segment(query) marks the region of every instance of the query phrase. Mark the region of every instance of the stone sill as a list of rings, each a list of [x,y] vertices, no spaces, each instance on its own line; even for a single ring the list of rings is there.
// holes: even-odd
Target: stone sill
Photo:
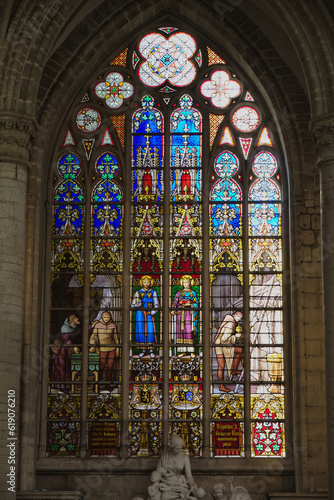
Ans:
[[[270,493],[267,497],[268,500],[307,500],[311,499],[316,500],[328,500],[328,494],[326,493]]]
[[[18,492],[16,498],[18,500],[83,500],[86,494],[82,491],[28,491],[26,492]]]

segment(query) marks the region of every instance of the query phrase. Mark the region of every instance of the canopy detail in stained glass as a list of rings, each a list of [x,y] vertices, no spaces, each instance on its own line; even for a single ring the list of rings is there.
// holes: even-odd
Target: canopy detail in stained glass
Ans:
[[[241,106],[233,113],[232,118],[232,122],[235,128],[239,131],[248,133],[253,131],[259,126],[260,122],[260,116],[258,112],[253,107],[247,106]]]
[[[240,142],[243,154],[245,159],[248,157],[252,141],[252,138],[241,138],[239,137]]]
[[[219,145],[228,144],[232,145],[233,146],[235,145],[234,142],[232,135],[230,131],[229,127],[225,127],[221,140]]]
[[[111,61],[110,65],[126,66],[126,61],[127,57],[128,49],[125,49],[124,51],[117,56]]]
[[[226,62],[215,52],[209,47],[207,47],[208,57],[208,65],[222,64],[226,64]]]
[[[70,130],[71,129],[68,129],[65,136],[62,146],[63,147],[65,147],[71,145],[76,146],[76,144],[74,140],[73,136]]]
[[[118,136],[122,147],[124,150],[124,139],[125,141],[124,132],[125,120],[125,116],[123,113],[122,115],[112,116],[110,118],[113,124],[114,125]]]
[[[210,149],[212,146],[215,138],[219,127],[222,122],[223,121],[225,116],[223,115],[209,114],[210,126]]]
[[[130,82],[124,81],[124,76],[117,72],[110,72],[106,77],[105,81],[101,82],[96,85],[94,90],[97,97],[104,99],[107,106],[112,109],[116,109],[122,106],[124,99],[128,99],[133,95],[134,89],[133,85]]]
[[[101,125],[101,116],[99,112],[92,108],[84,108],[77,113],[76,118],[76,124],[79,130],[90,133],[98,130]]]
[[[194,63],[189,60],[194,54],[196,50],[196,42],[189,34],[180,32],[172,35],[167,39],[162,35],[158,33],[152,33],[147,35],[142,38],[139,44],[139,52],[145,60],[139,67],[139,77],[144,84],[151,87],[155,87],[161,85],[167,81],[173,85],[179,87],[189,85],[194,79],[196,75],[196,69]]]
[[[92,153],[95,140],[95,139],[88,140],[84,139],[82,139],[82,141],[85,153],[87,160],[89,160],[91,156]]]
[[[114,145],[114,144],[109,131],[107,127],[104,133],[101,141],[100,146],[110,145]]]
[[[268,130],[265,126],[262,131],[258,142],[258,146],[265,145],[273,146],[272,145],[272,141],[269,134]]]
[[[220,108],[224,108],[230,104],[231,100],[235,98],[240,95],[241,89],[241,85],[237,80],[231,79],[229,74],[223,70],[219,70],[213,72],[211,76],[211,80],[205,80],[201,85],[200,90],[202,95],[211,99],[211,104],[216,107]]]

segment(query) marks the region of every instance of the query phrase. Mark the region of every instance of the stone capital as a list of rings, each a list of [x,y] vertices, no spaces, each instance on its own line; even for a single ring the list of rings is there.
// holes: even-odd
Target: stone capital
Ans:
[[[32,149],[32,139],[36,136],[37,126],[36,120],[33,117],[22,115],[15,113],[0,113],[0,161],[8,160],[13,162],[20,161],[26,163],[28,162],[30,153]]]
[[[310,126],[313,137],[316,143],[316,148],[318,156],[318,161],[317,166],[320,167],[324,163],[333,162],[334,167],[334,114],[327,114],[315,118],[311,120]]]

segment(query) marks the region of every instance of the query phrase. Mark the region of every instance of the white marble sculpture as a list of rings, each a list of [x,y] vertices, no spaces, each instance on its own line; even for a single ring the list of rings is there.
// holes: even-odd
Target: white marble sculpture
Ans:
[[[245,488],[240,486],[233,487],[233,479],[231,476],[228,480],[229,486],[228,488],[221,482],[215,484],[212,491],[211,495],[214,500],[252,500],[249,494]]]

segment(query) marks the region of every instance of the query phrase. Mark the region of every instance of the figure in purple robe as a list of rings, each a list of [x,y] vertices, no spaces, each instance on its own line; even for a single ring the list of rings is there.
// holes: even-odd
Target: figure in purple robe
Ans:
[[[72,352],[79,354],[79,347],[73,347],[71,337],[80,323],[78,317],[73,313],[66,318],[61,328],[61,334],[55,341],[51,349],[53,353],[52,376],[54,381],[63,382],[57,387],[63,392],[68,392],[68,386],[63,383],[71,380],[71,362]]]

